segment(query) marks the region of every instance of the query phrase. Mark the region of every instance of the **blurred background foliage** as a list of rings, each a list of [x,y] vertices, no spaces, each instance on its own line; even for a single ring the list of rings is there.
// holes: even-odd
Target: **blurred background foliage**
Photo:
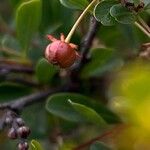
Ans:
[[[32,131],[29,140],[35,139],[39,141],[44,148],[43,149],[51,149],[69,150],[99,135],[105,131],[110,129],[119,123],[124,122],[130,126],[128,129],[122,130],[121,134],[117,133],[115,142],[109,137],[101,141],[105,143],[97,142],[88,148],[91,150],[108,150],[112,147],[118,150],[129,150],[150,149],[150,144],[145,139],[149,138],[150,134],[149,126],[150,122],[149,117],[150,93],[150,74],[148,61],[137,61],[136,58],[140,52],[141,44],[149,42],[149,39],[138,29],[133,25],[127,25],[118,23],[114,26],[105,26],[101,25],[93,42],[93,46],[90,51],[91,55],[91,61],[81,70],[80,77],[81,79],[79,93],[58,93],[49,97],[46,104],[46,110],[44,103],[39,103],[24,109],[22,116]],[[89,1],[83,0],[79,1],[75,4],[69,4],[64,0],[60,2],[59,0],[0,0],[0,102],[4,102],[13,100],[40,90],[58,86],[66,82],[67,78],[59,77],[64,71],[48,63],[44,58],[44,51],[46,46],[49,42],[45,36],[51,34],[59,38],[61,32],[67,34],[84,7],[88,4]],[[72,42],[80,46],[82,39],[88,31],[88,27],[90,15],[86,16],[73,36]],[[0,134],[0,148],[4,150],[15,149],[16,142],[8,140],[3,130]],[[10,66],[18,66],[20,64],[33,70],[29,73],[12,71],[6,69]],[[149,11],[144,11],[141,15],[149,25],[150,21]],[[32,141],[30,149],[34,150],[33,145],[41,150],[43,150],[36,141]],[[137,141],[135,145],[127,143],[126,139],[131,139],[131,141]],[[24,85],[21,81],[22,79],[26,81]],[[62,2],[68,7],[63,7]],[[71,8],[79,8],[77,9],[69,9]]]

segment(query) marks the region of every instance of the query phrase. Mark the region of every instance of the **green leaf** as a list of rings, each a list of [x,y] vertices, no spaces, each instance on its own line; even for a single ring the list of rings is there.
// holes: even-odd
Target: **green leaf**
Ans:
[[[92,50],[92,56],[91,60],[83,69],[81,73],[81,77],[83,78],[87,78],[91,77],[98,76],[106,71],[110,70],[114,65],[115,64],[115,60],[114,62],[110,64],[109,61],[112,59],[113,55],[113,51],[110,49],[100,48],[102,49],[96,49]]]
[[[60,0],[61,4],[68,8],[75,9],[83,9],[89,4],[88,0]]]
[[[1,103],[3,101],[8,101],[24,96],[30,93],[31,92],[31,88],[29,87],[23,86],[19,84],[6,82],[4,82],[0,84],[0,99]]]
[[[17,6],[20,1],[21,0],[10,0],[10,2],[14,9],[16,6]]]
[[[40,83],[44,83],[42,84],[50,82],[58,70],[55,66],[49,63],[48,62],[46,59],[42,58],[42,60],[41,58],[37,64],[36,69],[36,75]]]
[[[71,109],[69,102],[68,104],[68,99],[72,99],[74,102],[75,98],[77,100],[85,101],[87,100],[86,97],[81,97],[83,96],[76,94],[78,95],[74,94],[67,93],[63,94],[65,93],[61,93],[59,94],[55,94],[49,97],[47,101],[46,108],[48,111],[48,112],[52,113],[52,114],[60,117],[67,120],[77,122],[83,122],[83,120],[81,116],[72,108]]]
[[[43,150],[43,149],[39,142],[38,142],[34,140],[32,140],[30,146],[30,150]]]
[[[51,96],[47,99],[46,108],[48,112],[52,113],[52,114],[67,120],[69,121],[78,122],[86,122],[86,118],[82,116],[74,109],[70,106],[70,103],[68,103],[68,99],[76,103],[81,103],[79,104],[85,105],[88,107],[89,107],[94,110],[98,113],[98,115],[102,116],[103,119],[108,122],[112,123],[116,122],[115,123],[120,121],[118,117],[113,113],[105,106],[100,103],[101,102],[96,102],[92,99],[88,97],[79,94],[71,93],[58,93]]]
[[[108,146],[101,142],[95,142],[95,143],[91,145],[90,150],[111,150]]]
[[[116,1],[112,0],[105,0],[107,1],[103,1],[97,4],[94,10],[94,15],[97,21],[101,22],[103,25],[107,26],[111,26],[115,24],[116,22],[114,18],[110,15],[110,9],[115,3],[116,5]]]
[[[79,114],[88,122],[100,125],[106,125],[106,123],[102,117],[94,110],[93,109],[82,104],[71,102],[73,101],[69,100],[68,101]]]
[[[126,8],[124,7],[120,4],[115,4],[117,5],[112,6],[110,10],[111,17],[112,15],[116,20],[117,21],[120,23],[125,24],[131,24],[135,22],[136,18],[134,14]]]
[[[30,42],[33,34],[34,33],[36,32],[39,26],[41,18],[41,8],[42,3],[41,0],[28,0],[30,1],[26,1],[20,4],[16,12],[16,23],[17,35],[23,50],[23,53],[25,53],[25,52],[29,47]]]

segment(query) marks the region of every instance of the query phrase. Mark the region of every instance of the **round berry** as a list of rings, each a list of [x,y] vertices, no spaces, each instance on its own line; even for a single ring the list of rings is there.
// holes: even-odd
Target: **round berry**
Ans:
[[[15,129],[13,128],[11,128],[8,132],[8,137],[11,139],[16,139],[17,138],[17,134]]]
[[[23,127],[19,127],[17,130],[17,133],[20,138],[27,138],[27,137],[30,133],[30,129],[28,127],[24,126],[21,126]]]
[[[10,118],[9,116],[5,118],[5,122],[8,126],[9,125],[12,123],[13,119],[10,115]]]
[[[27,142],[21,142],[23,143],[19,143],[18,146],[18,150],[28,150],[29,146]]]

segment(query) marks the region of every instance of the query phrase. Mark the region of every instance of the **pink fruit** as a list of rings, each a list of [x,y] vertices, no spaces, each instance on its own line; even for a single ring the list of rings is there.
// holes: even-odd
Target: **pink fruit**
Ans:
[[[60,39],[61,40],[58,40],[51,35],[47,35],[47,38],[51,41],[53,42],[47,46],[45,52],[45,56],[48,61],[53,64],[56,65],[60,66],[62,68],[67,68],[73,65],[75,61],[78,57],[80,57],[77,51],[76,52],[77,48],[77,45],[71,43],[67,43],[65,42],[65,38],[63,34],[61,34]]]

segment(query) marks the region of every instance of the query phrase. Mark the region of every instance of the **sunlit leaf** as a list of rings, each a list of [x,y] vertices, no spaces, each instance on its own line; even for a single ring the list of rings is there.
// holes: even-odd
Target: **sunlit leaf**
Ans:
[[[34,140],[32,140],[31,143],[30,150],[43,150],[43,149],[40,143]]]

